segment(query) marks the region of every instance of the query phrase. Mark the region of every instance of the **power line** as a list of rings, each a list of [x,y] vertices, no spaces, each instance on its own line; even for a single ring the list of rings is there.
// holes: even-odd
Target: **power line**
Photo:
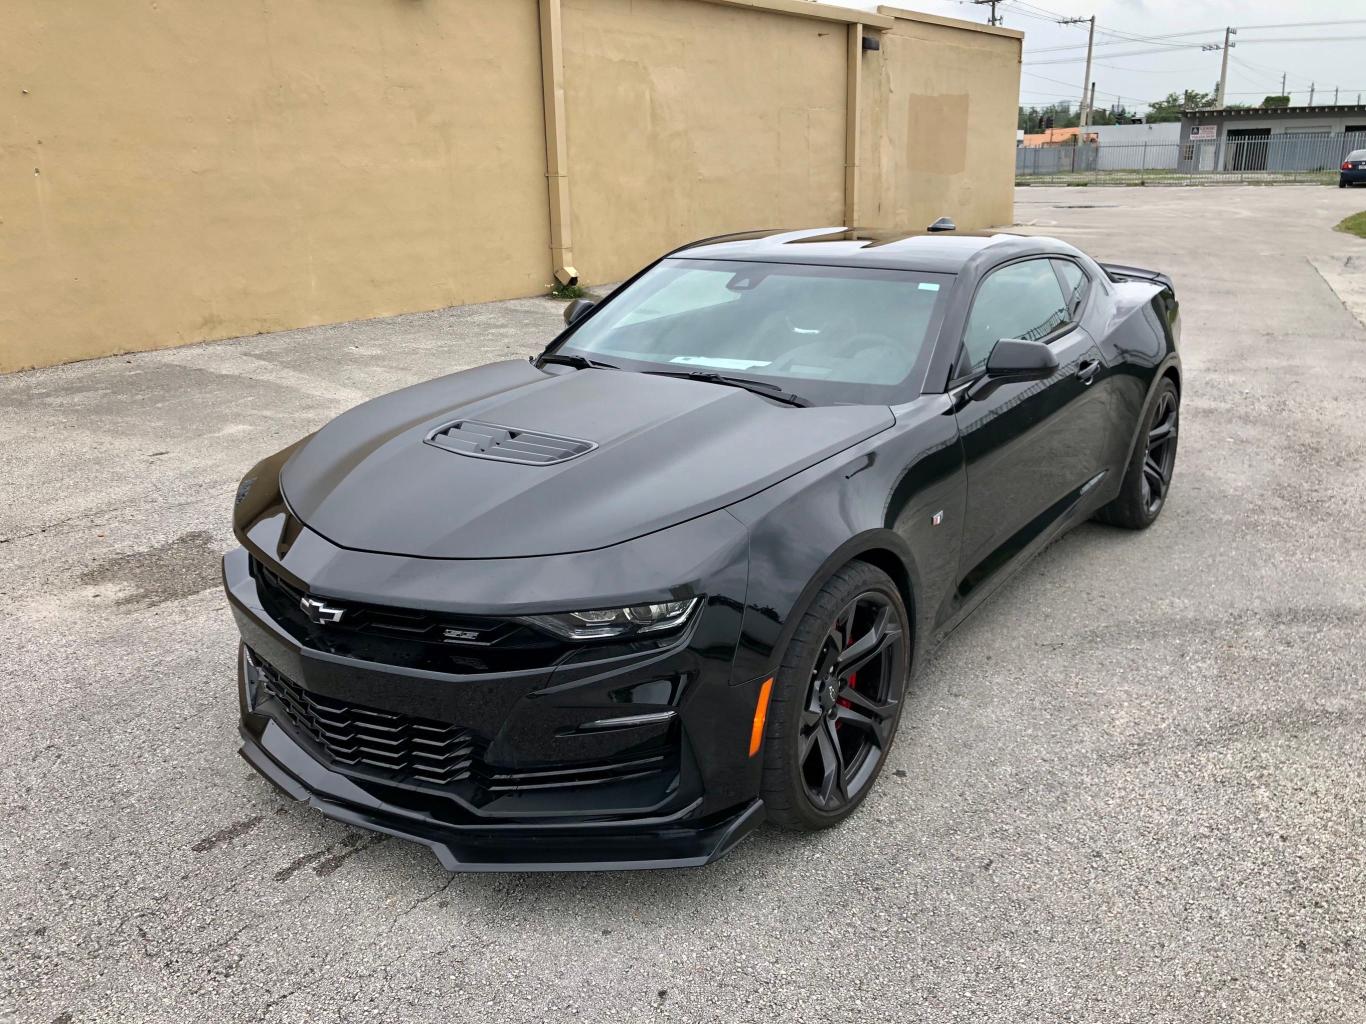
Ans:
[[[1070,16],[1042,7],[1026,0],[1005,0],[1019,13],[1023,13],[1028,16],[1057,21],[1063,21]]]
[[[1060,94],[1044,93],[1042,91],[1021,89],[1022,93],[1028,92],[1032,95],[1044,95],[1071,102],[1075,93],[1071,92],[1065,95]],[[1038,75],[1031,72],[1021,72],[1034,78],[1039,78],[1048,83],[1070,87],[1075,87],[1073,83]],[[1125,94],[1096,89],[1097,94],[1106,97],[1111,97],[1116,100],[1125,99]],[[1153,101],[1127,96],[1136,105],[1147,106],[1152,105]]]
[[[1311,42],[1329,42],[1358,41],[1366,39],[1366,35],[1352,36],[1312,37],[1293,37],[1259,38],[1241,40],[1245,43],[1288,43]]]
[[[1047,77],[1031,72],[1023,72],[1021,73],[1033,78],[1037,78],[1050,83],[1069,87],[1073,87],[1074,83]],[[1097,92],[1106,96],[1113,96],[1118,98],[1123,94],[1120,94],[1097,89]]]
[[[1241,29],[1248,30],[1259,30],[1289,28],[1316,27],[1333,27],[1347,25],[1366,24],[1366,19],[1344,19],[1332,21],[1268,24],[1244,26],[1237,26]]]
[[[1188,46],[1193,44],[1167,43],[1161,41],[1200,35],[1211,36],[1222,31],[1222,27],[1194,30],[1156,35],[1146,35],[1098,27],[1096,32],[1117,37],[1114,41],[1106,43],[1097,42],[1097,46],[1122,45],[1125,40],[1133,42],[1160,43],[1165,46]],[[1366,19],[1345,19],[1341,21],[1288,23],[1265,25],[1236,25],[1241,31],[1255,31],[1280,28],[1329,27],[1360,24],[1366,24]],[[1042,53],[1085,48],[1085,44],[1067,44],[1033,49],[1029,53]]]
[[[1230,91],[1229,95],[1273,95],[1277,94],[1274,89],[1269,93],[1267,88],[1262,89],[1238,91]],[[1356,87],[1340,87],[1343,93],[1350,93],[1356,91],[1366,91],[1366,85],[1359,89]],[[1309,92],[1307,88],[1300,89],[1288,89],[1286,94],[1291,94],[1295,92]]]
[[[1336,36],[1334,37],[1290,37],[1266,39],[1252,39],[1242,40],[1243,44],[1258,43],[1301,43],[1342,42],[1366,40],[1366,36]],[[1074,57],[1072,58],[1057,58],[1041,61],[1023,61],[1026,66],[1037,66],[1076,63],[1084,61],[1085,57]],[[1111,58],[1118,58],[1147,55],[1153,53],[1170,52],[1169,48],[1160,48],[1128,51],[1106,54]],[[1209,45],[1208,43],[1181,44],[1183,48],[1199,48]]]
[[[1246,78],[1252,79],[1256,82],[1262,82],[1267,78],[1272,79],[1273,85],[1278,86],[1279,82],[1278,76],[1273,71],[1254,68],[1247,65],[1237,57],[1231,57],[1232,61],[1236,66],[1234,70]]]
[[[1272,66],[1263,64],[1242,57],[1233,59],[1251,68],[1259,69],[1274,75],[1286,75],[1290,78],[1297,79],[1307,83],[1313,81],[1310,77],[1300,75],[1296,73],[1290,73]]]
[[[1096,61],[1094,66],[1127,72],[1151,74],[1205,74],[1208,69],[1202,67],[1198,68],[1142,68],[1125,66]]]

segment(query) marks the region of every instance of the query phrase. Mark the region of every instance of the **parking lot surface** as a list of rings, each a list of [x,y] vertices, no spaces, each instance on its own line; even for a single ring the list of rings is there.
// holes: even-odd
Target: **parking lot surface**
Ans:
[[[764,830],[720,863],[700,871],[594,875],[447,875],[425,848],[338,825],[280,796],[236,756],[235,631],[217,580],[235,484],[249,465],[364,398],[465,366],[535,351],[557,328],[560,305],[536,298],[114,358],[0,378],[0,763],[1,1018],[28,1021],[637,1021],[1362,1021],[1366,1010],[1366,329],[1330,283],[1366,274],[1366,244],[1329,229],[1363,199],[1330,187],[1212,189],[1019,189],[1017,217],[1027,230],[1058,234],[1102,258],[1170,272],[1183,304],[1186,387],[1174,492],[1158,525],[1138,535],[1087,524],[1051,547],[942,646],[916,682],[897,746],[876,793],[840,830],[799,838]]]

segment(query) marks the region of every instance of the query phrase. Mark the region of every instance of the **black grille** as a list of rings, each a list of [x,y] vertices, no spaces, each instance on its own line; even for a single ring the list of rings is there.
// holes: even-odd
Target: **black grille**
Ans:
[[[260,561],[252,557],[250,565],[264,609],[299,641],[315,649],[363,660],[443,672],[464,674],[534,669],[550,666],[569,651],[564,642],[514,620],[435,613],[415,609],[328,600],[327,604],[344,611],[339,621],[325,624],[310,620],[300,603],[309,594]]]
[[[277,704],[285,725],[323,754],[324,763],[344,773],[387,783],[458,793],[475,805],[513,793],[526,793],[635,781],[678,771],[679,753],[677,738],[671,735],[662,745],[603,761],[515,769],[485,762],[486,741],[471,730],[449,723],[364,706],[305,690],[252,651],[250,661],[257,689],[256,708],[265,697]]]
[[[426,442],[440,448],[460,454],[499,461],[538,465],[547,465],[564,462],[593,450],[597,446],[592,442],[466,420],[441,426],[427,435]]]
[[[444,787],[471,777],[480,745],[470,731],[445,723],[351,704],[303,690],[257,656],[254,661],[262,690],[275,700],[296,728],[312,741],[334,765],[360,768],[394,777],[394,781],[409,781]]]

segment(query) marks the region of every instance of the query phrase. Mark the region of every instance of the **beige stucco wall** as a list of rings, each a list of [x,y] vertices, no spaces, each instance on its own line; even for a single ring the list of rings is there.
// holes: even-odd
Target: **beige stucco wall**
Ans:
[[[566,98],[575,263],[585,280],[602,282],[625,277],[673,245],[717,233],[748,228],[842,223],[846,26],[763,11],[673,0],[564,0]]]
[[[860,220],[869,226],[923,228],[940,216],[949,216],[963,230],[1011,224],[1013,218],[1014,154],[1020,75],[1021,34],[947,19],[902,12],[891,29],[881,35],[881,50],[863,55],[863,125],[860,153]]]
[[[0,13],[0,372],[100,355],[543,292],[552,281],[539,0],[259,0],[210,4],[199,0],[6,0]],[[562,0],[566,145],[573,263],[587,284],[618,280],[676,243],[744,228],[843,223],[848,21],[882,32],[882,51],[861,55],[860,225],[918,227],[947,212],[965,228],[1010,222],[1020,38],[938,18],[860,14],[798,0]]]
[[[538,24],[535,0],[255,0],[251,3],[166,0],[114,3],[104,0],[5,0],[0,18],[0,371],[110,353],[534,293],[550,281]]]

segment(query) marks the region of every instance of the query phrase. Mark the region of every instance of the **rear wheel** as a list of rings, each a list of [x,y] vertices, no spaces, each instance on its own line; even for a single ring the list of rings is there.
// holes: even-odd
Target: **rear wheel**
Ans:
[[[890,751],[897,728],[909,661],[910,628],[904,604],[893,580],[872,565],[855,562],[841,569],[824,585],[799,624],[776,677],[765,738],[762,792],[770,822],[791,830],[811,831],[836,825],[858,807],[870,791]]]
[[[1179,394],[1171,379],[1163,379],[1145,424],[1145,429],[1132,455],[1118,496],[1097,512],[1096,519],[1110,524],[1132,529],[1144,529],[1155,521],[1165,504],[1174,472],[1179,421]]]

